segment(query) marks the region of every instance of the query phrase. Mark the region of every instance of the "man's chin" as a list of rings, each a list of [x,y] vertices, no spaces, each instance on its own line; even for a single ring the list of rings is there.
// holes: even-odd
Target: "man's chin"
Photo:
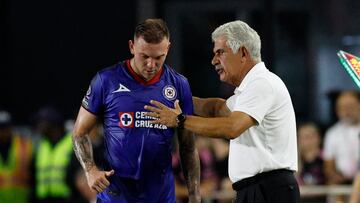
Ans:
[[[148,76],[144,79],[147,81],[148,81],[154,78],[156,74],[152,74],[150,75],[146,75]]]
[[[226,80],[225,76],[219,75],[219,80],[222,82],[226,82]]]

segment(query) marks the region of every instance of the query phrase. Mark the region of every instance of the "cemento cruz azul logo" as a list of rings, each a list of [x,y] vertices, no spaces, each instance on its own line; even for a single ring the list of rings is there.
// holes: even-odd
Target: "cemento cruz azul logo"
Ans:
[[[136,112],[119,112],[119,126],[122,128],[151,128],[162,129],[164,130],[168,128],[164,125],[160,124],[154,124],[150,123],[150,120],[154,120],[155,119],[154,117],[146,116],[145,113],[147,112],[138,111]]]

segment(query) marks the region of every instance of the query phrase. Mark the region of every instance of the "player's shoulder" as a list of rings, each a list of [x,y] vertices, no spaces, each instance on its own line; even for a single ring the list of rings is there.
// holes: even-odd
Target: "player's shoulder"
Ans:
[[[181,82],[185,82],[188,83],[188,81],[186,77],[172,68],[172,67],[166,64],[164,64],[165,72],[168,76],[169,77],[173,78],[173,79]]]
[[[119,72],[119,70],[123,69],[124,65],[124,62],[119,62],[117,63],[112,65],[104,68],[98,71],[98,74],[102,76],[111,76],[115,74],[117,72]]]

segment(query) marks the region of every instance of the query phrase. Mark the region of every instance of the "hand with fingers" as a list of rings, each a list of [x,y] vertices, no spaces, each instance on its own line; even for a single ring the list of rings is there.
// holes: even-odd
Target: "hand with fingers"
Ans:
[[[151,123],[156,124],[162,124],[168,127],[177,127],[178,123],[177,124],[176,118],[178,115],[182,113],[182,111],[179,104],[179,100],[176,100],[174,104],[174,109],[170,108],[163,104],[157,101],[151,99],[150,103],[154,106],[146,105],[143,107],[150,112],[145,113],[147,114],[145,115],[150,116],[156,118],[155,120],[150,121]]]
[[[87,181],[90,188],[99,193],[100,192],[104,191],[110,184],[108,177],[112,176],[114,174],[114,170],[108,171],[101,171],[96,167],[92,167],[86,174]]]

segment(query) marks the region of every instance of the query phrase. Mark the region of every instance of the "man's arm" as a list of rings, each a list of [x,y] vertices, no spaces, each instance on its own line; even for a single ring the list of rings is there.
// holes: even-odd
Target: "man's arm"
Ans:
[[[249,128],[257,124],[257,121],[253,118],[245,113],[237,111],[225,117],[205,118],[197,116],[186,116],[186,119],[184,123],[184,128],[195,133],[196,134],[200,134],[207,137],[218,138],[234,139],[240,135]],[[176,118],[182,111],[177,100],[175,103],[175,108],[173,109],[168,107],[161,103],[153,100],[149,102],[155,106],[146,105],[144,108],[151,112],[146,112],[146,115],[151,116],[157,119],[151,121],[151,123],[167,125],[169,127],[177,127]]]
[[[232,112],[229,116],[225,117],[205,118],[197,116],[187,116],[186,120],[184,123],[184,128],[195,133],[195,134],[199,134],[207,137],[216,138],[220,138],[233,139],[239,136],[249,128],[257,124],[256,120],[250,116],[242,112]],[[165,125],[169,125],[166,121]]]
[[[193,95],[192,100],[193,98],[194,112],[195,114],[204,117],[222,117],[227,116],[230,114],[230,110],[227,108],[226,104],[226,100],[225,100],[221,98],[204,98],[194,97]]]
[[[178,130],[178,134],[179,148],[181,164],[189,194],[189,202],[193,203],[201,201],[200,190],[200,164],[198,152],[195,146],[195,142],[194,135],[190,132],[186,130]]]
[[[100,171],[95,164],[93,157],[92,143],[88,135],[91,130],[95,125],[97,121],[97,117],[89,112],[85,108],[81,107],[76,121],[74,127],[72,139],[73,141],[73,147],[76,155],[85,172],[87,179],[89,187],[98,192],[101,192],[108,187],[110,183],[108,181],[106,177],[110,176],[114,174],[114,170],[108,171]]]

